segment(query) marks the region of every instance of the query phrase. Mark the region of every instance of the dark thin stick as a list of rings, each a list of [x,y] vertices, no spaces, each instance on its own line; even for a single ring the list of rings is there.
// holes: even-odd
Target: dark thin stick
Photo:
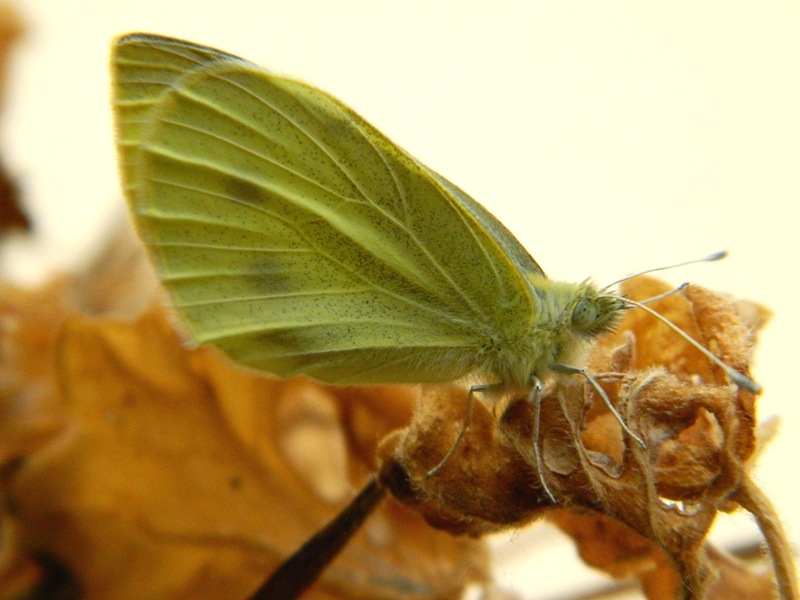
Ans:
[[[311,538],[271,574],[266,581],[248,600],[290,600],[296,598],[314,583],[322,571],[339,553],[386,494],[386,489],[378,483],[376,478],[372,477],[363,489],[339,515]]]

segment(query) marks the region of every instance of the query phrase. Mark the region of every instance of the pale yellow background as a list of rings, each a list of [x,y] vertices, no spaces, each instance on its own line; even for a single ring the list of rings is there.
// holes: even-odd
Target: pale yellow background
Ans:
[[[435,2],[430,0],[336,2],[248,0],[27,0],[18,2],[30,27],[14,68],[9,108],[4,116],[3,156],[23,186],[40,230],[35,243],[16,243],[0,257],[21,278],[31,280],[49,269],[74,265],[122,210],[117,186],[108,101],[107,55],[112,36],[138,29],[181,37],[234,52],[277,71],[293,74],[333,92],[422,160],[470,192],[510,227],[552,277],[579,280],[591,275],[602,283],[636,270],[728,249],[732,256],[722,263],[685,268],[667,275],[675,283],[688,279],[762,302],[776,312],[758,351],[755,375],[765,387],[761,416],[781,415],[783,431],[758,464],[757,477],[785,516],[793,541],[800,535],[800,411],[798,407],[798,276],[800,208],[800,1],[546,1]],[[517,585],[525,598],[555,598],[576,584],[571,547],[520,534],[504,544],[498,578]],[[755,535],[747,518],[721,518],[719,536],[724,542]]]

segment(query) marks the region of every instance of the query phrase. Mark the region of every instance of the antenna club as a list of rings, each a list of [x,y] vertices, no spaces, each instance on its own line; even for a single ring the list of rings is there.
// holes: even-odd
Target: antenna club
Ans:
[[[763,391],[763,387],[752,379],[734,370],[728,370],[727,373],[734,383],[741,389],[743,389],[753,394],[758,394]]]
[[[698,263],[716,261],[726,257],[728,253],[726,250],[721,250],[699,259],[695,259],[670,265],[649,269],[632,274],[611,283],[601,288],[601,292],[607,290],[613,286],[639,276],[664,270],[672,269]]]

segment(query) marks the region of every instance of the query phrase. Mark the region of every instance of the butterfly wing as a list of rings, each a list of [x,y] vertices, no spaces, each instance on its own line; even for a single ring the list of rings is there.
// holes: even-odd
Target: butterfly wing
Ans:
[[[139,34],[119,39],[113,59],[115,106],[124,187],[139,231],[183,321],[198,344],[212,343],[242,364],[285,376],[300,373],[331,383],[371,383],[451,380],[481,366],[481,356],[496,343],[523,337],[532,319],[535,305],[524,272],[542,273],[534,261],[493,216],[442,177],[421,165],[340,102],[310,85],[275,75],[237,57],[184,42]]]
[[[157,101],[182,75],[205,64],[218,60],[243,60],[215,49],[195,45],[184,41],[143,34],[133,34],[118,40],[112,61],[114,117],[117,128],[117,146],[123,183],[127,188],[136,177],[135,168],[142,130],[147,124],[153,108]]]

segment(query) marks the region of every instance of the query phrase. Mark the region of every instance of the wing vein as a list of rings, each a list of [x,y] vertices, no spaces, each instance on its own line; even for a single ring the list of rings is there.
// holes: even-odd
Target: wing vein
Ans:
[[[333,262],[360,280],[367,283],[383,293],[408,304],[424,309],[427,313],[436,315],[441,318],[443,314],[447,314],[449,322],[469,325],[469,321],[462,319],[456,319],[450,312],[446,313],[441,309],[435,310],[422,304],[384,288],[367,278],[356,269],[345,264],[324,252],[315,244],[310,241],[307,236],[294,224],[285,220],[281,220],[288,226],[320,255]],[[199,165],[227,176],[239,178],[259,188],[264,189],[261,181],[248,178],[237,172],[224,169],[218,164],[207,161],[186,158],[181,155],[162,148],[149,147],[148,152],[192,165]],[[170,182],[162,179],[158,180],[154,178],[146,180],[164,185],[181,185],[175,182]],[[266,214],[272,216],[269,212],[262,208],[249,203],[238,202],[260,210]],[[230,197],[209,192],[199,191],[204,194],[228,199]],[[140,210],[140,214],[156,218],[165,218],[159,215],[154,215]],[[322,219],[329,223],[331,222],[322,215]],[[313,206],[308,206],[309,210],[313,211]]]
[[[213,77],[235,87],[281,117],[329,159],[360,194],[363,202],[405,233],[407,237],[421,252],[438,273],[444,278],[463,301],[471,308],[475,315],[483,316],[479,306],[447,272],[429,250],[410,229],[407,222],[402,220],[376,203],[334,154],[316,138],[314,134],[306,130],[296,119],[247,88],[227,78],[214,74]],[[209,102],[203,97],[185,90],[176,90],[187,100],[196,102],[230,119],[263,139],[267,139],[263,132],[229,111],[223,110],[217,103]],[[374,152],[389,171],[390,177],[394,180],[402,204],[407,205],[407,198],[402,191],[396,172],[391,168],[385,156],[375,145],[358,124],[351,119],[347,113],[343,111],[343,116],[372,148]],[[330,191],[316,181],[312,180],[273,160],[235,144],[236,146],[293,174],[325,190]],[[430,176],[430,182],[441,193],[440,185]],[[232,143],[231,141],[215,135],[216,138]],[[336,196],[345,200],[340,194],[333,192]],[[199,134],[204,130],[197,129]]]

